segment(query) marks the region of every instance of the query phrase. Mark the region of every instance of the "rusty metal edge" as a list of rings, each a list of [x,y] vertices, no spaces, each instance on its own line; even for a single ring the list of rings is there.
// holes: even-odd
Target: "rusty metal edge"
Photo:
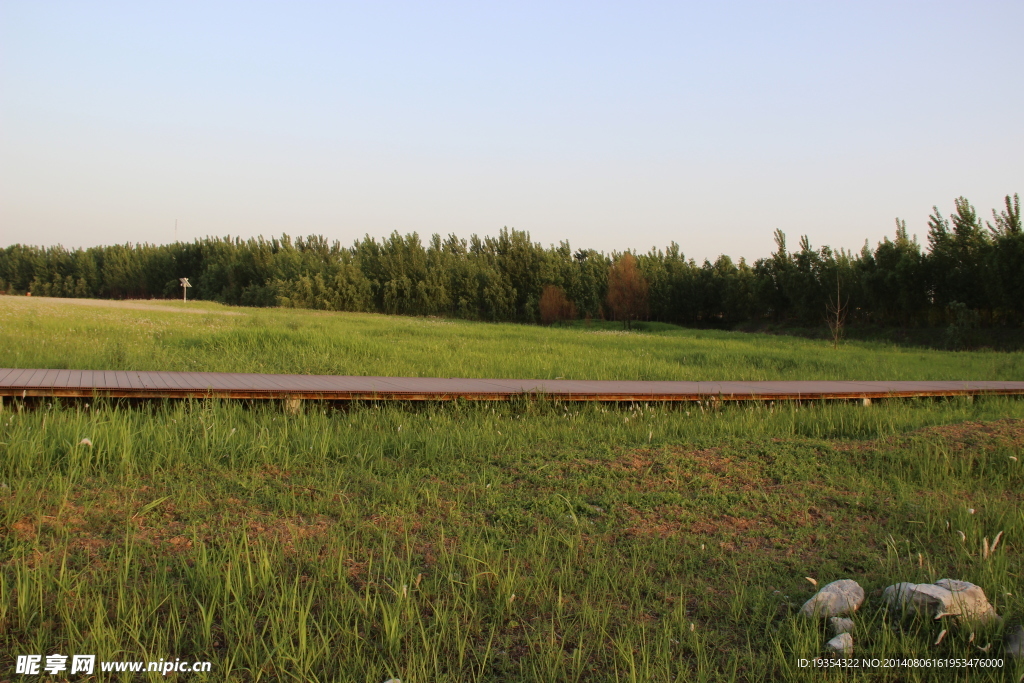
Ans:
[[[868,391],[848,392],[763,393],[705,394],[698,393],[678,394],[614,393],[563,393],[547,391],[512,392],[393,392],[337,391],[305,392],[267,390],[261,391],[244,390],[142,389],[42,388],[2,387],[0,396],[19,398],[121,398],[154,399],[305,400],[342,401],[447,401],[458,400],[499,401],[526,398],[582,402],[717,402],[847,400],[899,398],[932,398],[970,396],[1024,395],[1024,389],[957,389],[872,392]]]

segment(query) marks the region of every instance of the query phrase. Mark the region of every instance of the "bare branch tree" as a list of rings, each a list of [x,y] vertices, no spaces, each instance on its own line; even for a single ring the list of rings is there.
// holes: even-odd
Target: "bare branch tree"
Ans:
[[[837,282],[836,295],[834,300],[830,297],[827,306],[827,312],[826,321],[829,327],[834,349],[838,349],[839,343],[843,336],[845,324],[848,311],[848,297],[844,300],[841,295],[840,277],[837,269]]]

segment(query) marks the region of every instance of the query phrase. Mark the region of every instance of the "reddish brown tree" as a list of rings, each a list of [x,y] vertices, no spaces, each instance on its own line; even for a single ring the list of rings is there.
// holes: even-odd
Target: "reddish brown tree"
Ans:
[[[625,329],[630,329],[633,321],[645,319],[648,315],[648,284],[637,268],[635,258],[628,252],[618,258],[609,269],[607,303],[614,319],[623,321]]]
[[[562,289],[554,285],[546,285],[543,290],[539,305],[542,324],[549,325],[562,320],[570,320],[576,317],[575,305],[567,299]]]

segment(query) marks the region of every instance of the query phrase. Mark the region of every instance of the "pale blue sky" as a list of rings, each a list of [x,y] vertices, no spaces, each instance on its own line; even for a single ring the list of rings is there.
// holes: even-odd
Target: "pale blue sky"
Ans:
[[[926,217],[935,203],[947,214],[962,193],[988,218],[1007,193],[1024,192],[1024,134],[1021,130],[1024,3],[1016,2],[446,3],[237,2],[111,3],[0,0],[0,247],[16,242],[81,246],[118,242],[171,242],[177,217],[179,238],[319,233],[347,244],[367,233],[495,234],[503,225],[525,230],[544,245],[568,238],[574,247],[645,250],[675,241],[697,261],[723,253],[752,259],[770,254],[774,228],[785,230],[793,246],[803,233],[814,243],[857,249],[892,234],[897,215],[924,241]]]

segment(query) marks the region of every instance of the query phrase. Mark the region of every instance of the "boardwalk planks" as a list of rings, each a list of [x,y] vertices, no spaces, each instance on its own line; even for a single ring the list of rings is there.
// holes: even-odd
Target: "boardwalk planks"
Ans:
[[[994,395],[1024,395],[1024,381],[723,381],[719,382],[496,379],[287,375],[267,374],[65,370],[0,368],[0,396],[27,397],[200,398],[247,399],[391,400],[508,400],[525,394],[572,401],[716,401],[860,399]]]

